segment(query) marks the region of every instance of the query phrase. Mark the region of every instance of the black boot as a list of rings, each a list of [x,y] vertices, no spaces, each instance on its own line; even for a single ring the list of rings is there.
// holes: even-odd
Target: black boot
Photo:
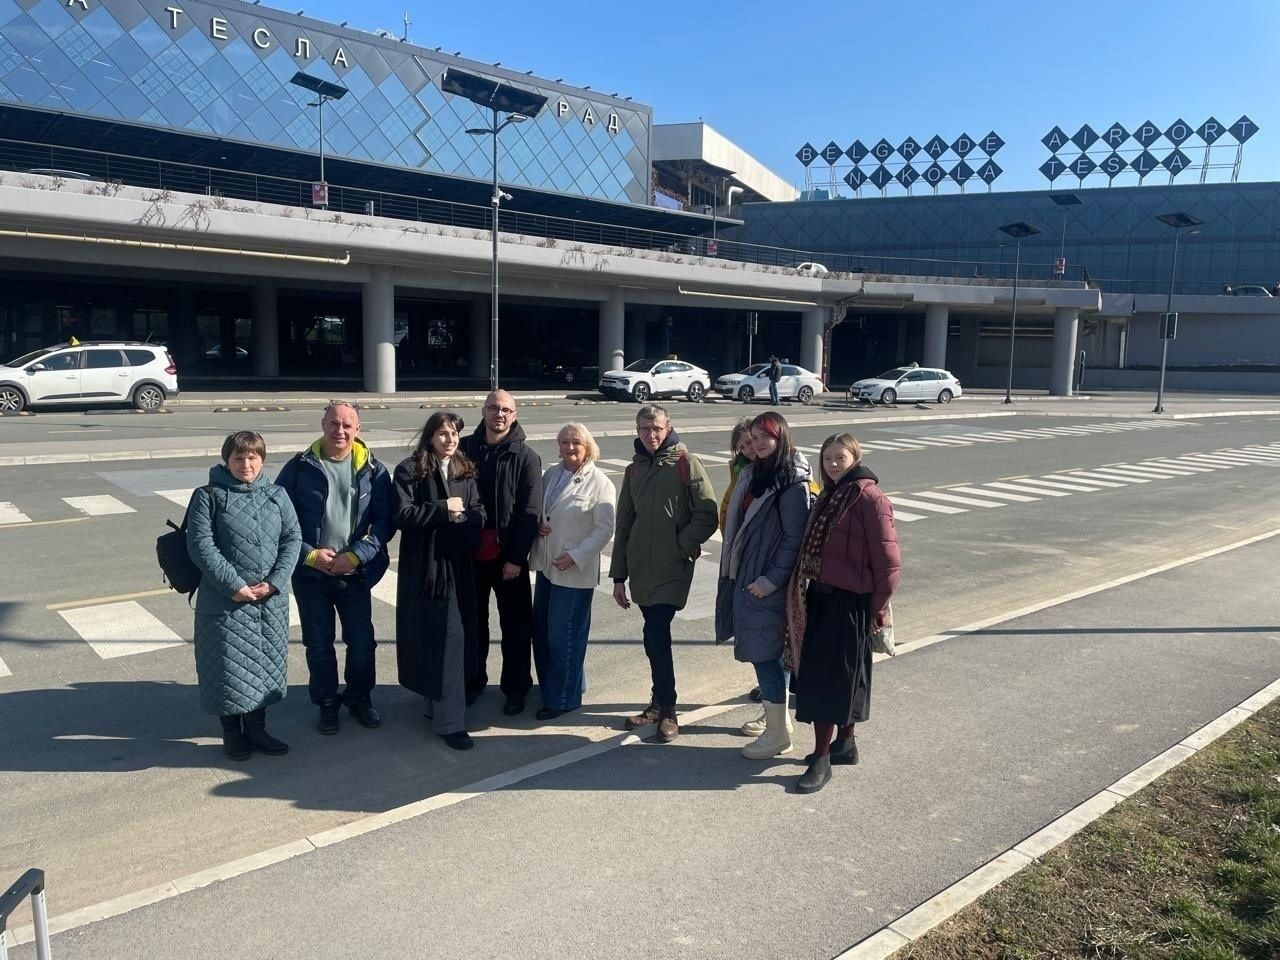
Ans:
[[[260,708],[245,715],[244,720],[244,732],[246,738],[253,748],[258,750],[267,755],[276,756],[286,754],[289,749],[288,745],[267,733],[265,729],[265,708]]]
[[[855,738],[851,736],[846,739],[837,739],[831,745],[829,751],[830,760],[832,765],[856,765],[859,761],[858,751]],[[812,753],[803,758],[806,764],[812,763],[816,755]]]
[[[251,753],[251,744],[243,732],[241,715],[221,715],[220,720],[223,732],[223,743],[224,751],[230,759],[241,761],[248,759]]]
[[[319,707],[319,719],[317,729],[322,735],[332,735],[339,732],[339,701],[334,698],[321,700]]]
[[[807,771],[798,781],[796,787],[796,792],[802,794],[814,793],[822,789],[831,779],[831,757],[825,753],[811,762]]]

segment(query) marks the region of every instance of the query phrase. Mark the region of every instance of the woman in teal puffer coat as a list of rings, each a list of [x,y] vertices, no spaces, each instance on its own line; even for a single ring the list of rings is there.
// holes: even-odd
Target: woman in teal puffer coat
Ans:
[[[202,574],[195,610],[195,656],[202,709],[221,718],[224,749],[231,759],[244,760],[254,748],[271,756],[286,753],[288,746],[265,732],[265,708],[286,696],[289,612],[287,594],[302,542],[295,511],[285,491],[262,472],[267,449],[261,435],[247,430],[229,435],[222,447],[223,464],[211,467],[208,485],[194,490],[188,510],[187,542],[189,555]]]

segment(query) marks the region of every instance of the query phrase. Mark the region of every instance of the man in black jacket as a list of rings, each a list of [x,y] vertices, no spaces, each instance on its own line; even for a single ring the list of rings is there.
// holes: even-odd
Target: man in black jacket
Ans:
[[[779,389],[778,385],[782,375],[781,365],[777,355],[771,355],[769,362],[769,366],[766,375],[769,382],[769,388],[770,401],[773,406],[779,405]]]
[[[468,702],[473,702],[488,683],[486,664],[490,641],[489,624],[490,591],[496,594],[501,633],[502,665],[500,685],[505,698],[503,713],[508,716],[522,714],[531,685],[532,597],[528,564],[529,552],[537,535],[539,511],[542,505],[542,465],[539,455],[525,443],[525,435],[516,418],[516,400],[505,390],[496,390],[485,399],[482,424],[460,443],[463,451],[476,465],[478,486],[487,518],[475,561],[477,609],[478,672],[468,679]]]

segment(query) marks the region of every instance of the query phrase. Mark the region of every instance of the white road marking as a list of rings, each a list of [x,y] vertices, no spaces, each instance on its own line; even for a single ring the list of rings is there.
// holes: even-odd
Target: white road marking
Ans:
[[[701,460],[709,461],[715,464],[726,464],[730,462],[731,458],[720,454],[715,454],[698,452],[693,454]]]
[[[937,503],[931,503],[891,494],[889,498],[895,509],[895,516],[897,516],[897,506],[901,504],[912,508],[934,513],[947,514],[957,514],[967,512],[965,509]]]
[[[1018,483],[1012,483],[999,481],[985,483],[984,486],[1021,493],[1042,495],[1040,496],[1061,497],[1070,496],[1070,493],[1061,490],[1032,487]]]
[[[878,440],[873,442],[880,448],[891,451],[914,450],[922,449],[921,446],[913,442],[908,442],[900,440]]]
[[[13,675],[11,671],[2,659],[0,659],[0,678],[8,677]]]
[[[923,497],[957,503],[962,505],[987,508],[994,508],[1006,506],[1006,503],[987,500],[983,500],[934,491],[913,492],[914,497]]]
[[[1266,452],[1258,450],[1239,450],[1223,451],[1234,457],[1249,459],[1260,463],[1275,462],[1280,461],[1280,454],[1273,452]]]
[[[1043,480],[1056,481],[1062,481],[1068,483],[1082,484],[1104,488],[1110,487],[1117,488],[1123,487],[1124,483],[1108,481],[1099,479],[1088,479],[1074,475],[1052,474],[1043,476]]]
[[[59,611],[60,615],[100,658],[107,659],[133,655],[173,646],[183,645],[184,641],[136,601],[129,601],[83,607]]]
[[[613,459],[609,459],[601,458],[596,462],[612,466],[624,468],[630,465],[631,460]]]
[[[1150,459],[1142,462],[1140,465],[1149,465],[1157,468],[1166,467],[1176,467],[1181,470],[1196,473],[1202,473],[1213,472],[1214,468],[1206,466],[1189,464],[1167,459]]]
[[[182,489],[161,490],[153,491],[156,495],[168,500],[184,508],[189,505],[192,493],[195,488],[180,488]]]
[[[301,626],[301,624],[299,608],[294,594],[291,591],[288,596],[289,614],[289,627]]]
[[[1071,492],[1097,492],[1098,488],[1086,485],[1088,481],[1078,481],[1074,483],[1066,483],[1055,481],[1044,480],[1037,478],[1019,478],[1016,482],[1022,484],[1030,484],[1033,488],[1040,487]]]
[[[89,516],[95,516],[130,513],[138,512],[133,508],[127,505],[110,495],[98,495],[94,496],[72,497],[62,498],[64,502],[73,508]]]
[[[947,489],[964,494],[971,494],[976,496],[993,497],[1014,502],[1037,502],[1039,497],[993,490],[970,486],[954,486]]]
[[[1252,465],[1252,462],[1220,454],[1186,454],[1179,458],[1194,463],[1204,463],[1210,465],[1216,465],[1223,468],[1247,465]]]
[[[30,522],[30,517],[18,509],[14,503],[6,501],[0,501],[0,525],[27,523]]]
[[[1146,483],[1152,481],[1150,477],[1115,471],[1110,468],[1096,468],[1092,471],[1072,471],[1083,477],[1116,480],[1128,483]]]
[[[898,510],[895,505],[894,512],[894,518],[895,522],[899,521],[904,522],[914,522],[928,518],[926,516]]]
[[[1193,475],[1193,471],[1172,467],[1164,467],[1146,466],[1135,464],[1125,464],[1118,467],[1124,471],[1141,475],[1150,475],[1160,479],[1164,479],[1172,477]]]

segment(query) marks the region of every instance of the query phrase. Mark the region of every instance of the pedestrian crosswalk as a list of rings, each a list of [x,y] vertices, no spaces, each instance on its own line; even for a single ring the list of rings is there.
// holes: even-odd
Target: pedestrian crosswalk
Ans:
[[[1159,457],[1132,463],[1117,463],[1090,469],[1068,470],[1037,476],[1020,476],[989,482],[949,486],[933,490],[889,494],[897,521],[911,523],[941,515],[963,514],[974,508],[985,509],[1111,490],[1168,479],[1175,479],[1244,466],[1280,464],[1280,442],[1171,457]]]

